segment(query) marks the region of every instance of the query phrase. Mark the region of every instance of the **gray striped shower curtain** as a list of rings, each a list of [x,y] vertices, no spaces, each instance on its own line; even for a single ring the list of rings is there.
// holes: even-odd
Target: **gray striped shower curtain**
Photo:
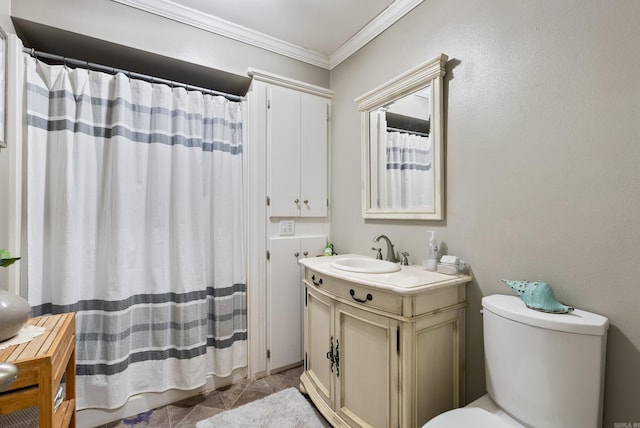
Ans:
[[[117,408],[134,394],[165,391],[172,388],[192,389],[204,384],[208,373],[222,377],[247,364],[245,252],[242,170],[242,102],[132,79],[126,76],[48,65],[25,54],[26,108],[26,210],[25,273],[22,277],[34,315],[75,311],[77,316],[77,408]]]

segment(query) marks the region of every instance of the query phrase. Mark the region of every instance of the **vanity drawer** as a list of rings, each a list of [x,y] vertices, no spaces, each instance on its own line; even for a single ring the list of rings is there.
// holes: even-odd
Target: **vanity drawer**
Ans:
[[[402,297],[393,293],[383,291],[370,287],[324,275],[307,268],[305,271],[305,281],[309,287],[322,290],[336,297],[351,303],[365,307],[369,307],[395,314],[401,314],[402,308]]]

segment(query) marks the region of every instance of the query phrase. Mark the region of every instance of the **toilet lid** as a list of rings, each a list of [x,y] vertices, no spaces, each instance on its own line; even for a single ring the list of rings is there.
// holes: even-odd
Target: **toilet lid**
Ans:
[[[513,426],[507,423],[498,416],[480,408],[474,407],[468,407],[451,410],[441,414],[432,419],[423,426],[423,428],[450,428],[457,427],[462,428],[466,427],[481,428],[512,428]]]

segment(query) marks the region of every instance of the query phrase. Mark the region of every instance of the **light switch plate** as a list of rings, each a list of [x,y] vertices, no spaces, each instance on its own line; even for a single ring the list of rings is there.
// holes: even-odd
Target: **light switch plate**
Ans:
[[[294,220],[281,220],[279,223],[279,232],[280,236],[290,236],[295,234],[295,224]]]

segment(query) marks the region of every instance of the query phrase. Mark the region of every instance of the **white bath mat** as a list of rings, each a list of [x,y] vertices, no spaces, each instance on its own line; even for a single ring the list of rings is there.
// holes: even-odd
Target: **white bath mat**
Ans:
[[[197,423],[195,428],[216,428],[220,427],[231,428],[298,428],[302,427],[309,428],[325,428],[330,426],[296,388],[291,387],[282,391],[275,393],[264,398],[244,405],[235,409],[229,410]]]

